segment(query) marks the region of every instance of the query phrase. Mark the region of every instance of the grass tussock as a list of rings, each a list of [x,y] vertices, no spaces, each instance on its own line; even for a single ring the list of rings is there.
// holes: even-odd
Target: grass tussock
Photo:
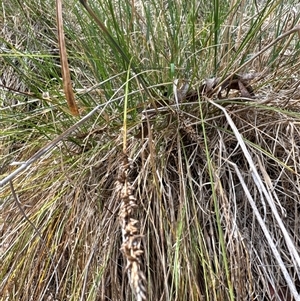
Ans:
[[[61,68],[55,4],[50,1],[43,0],[37,3],[13,1],[2,5],[1,14],[0,65],[0,190],[0,300],[212,300],[299,300],[299,204],[300,100],[299,79],[299,4],[295,1],[214,1],[210,3],[202,1],[72,1],[63,5],[62,14],[68,69],[67,76]],[[79,116],[71,115],[65,93],[66,78],[71,79]]]

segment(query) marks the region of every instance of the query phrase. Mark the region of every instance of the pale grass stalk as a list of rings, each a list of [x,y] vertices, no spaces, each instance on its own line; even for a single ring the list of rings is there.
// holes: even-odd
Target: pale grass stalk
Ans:
[[[279,216],[278,212],[274,204],[274,201],[271,196],[268,192],[260,176],[248,150],[243,140],[241,135],[227,112],[224,108],[217,104],[212,101],[210,101],[213,105],[219,108],[224,114],[229,124],[232,129],[241,148],[248,162],[253,179],[256,185],[266,198],[279,225],[284,237],[288,244],[291,252],[294,256],[294,259],[298,264],[299,260],[299,256],[297,253],[289,235]],[[264,233],[266,237],[274,255],[280,267],[286,281],[296,301],[300,301],[300,297],[294,284],[290,276],[274,243],[266,227],[264,222],[259,214],[254,201],[250,194],[248,192],[245,185],[240,176],[239,170],[236,168],[236,172],[240,180],[249,201]]]

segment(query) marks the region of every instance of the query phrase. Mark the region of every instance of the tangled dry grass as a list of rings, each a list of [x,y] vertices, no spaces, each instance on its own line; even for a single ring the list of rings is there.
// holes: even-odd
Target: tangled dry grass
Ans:
[[[273,101],[278,105],[278,99],[261,99],[233,103],[226,106],[226,110],[241,136],[254,163],[267,195],[256,179],[238,140],[224,115],[209,102],[201,100],[201,113],[198,107],[188,103],[175,113],[170,111],[170,117],[157,115],[151,122],[156,124],[147,139],[136,139],[131,132],[128,144],[132,167],[128,175],[132,181],[134,196],[131,200],[139,200],[138,209],[132,218],[140,221],[144,254],[137,261],[146,277],[149,299],[176,300],[182,296],[191,300],[212,300],[229,299],[228,286],[232,288],[238,300],[266,300],[275,296],[274,290],[279,294],[289,291],[279,263],[249,201],[249,194],[253,198],[258,212],[265,225],[294,284],[298,288],[299,218],[298,214],[299,190],[299,149],[297,109],[297,100],[286,101],[279,111],[273,111]],[[120,253],[122,241],[119,225],[120,202],[116,185],[120,166],[123,162],[121,136],[116,135],[110,142],[109,150],[101,151],[101,143],[87,156],[79,155],[71,157],[69,163],[59,159],[59,153],[67,151],[63,146],[31,168],[17,185],[16,190],[23,191],[19,196],[27,215],[40,230],[47,245],[47,251],[34,230],[26,221],[12,199],[2,203],[2,275],[7,275],[2,281],[3,296],[10,296],[13,290],[19,300],[41,300],[59,295],[85,300],[87,288],[100,300],[113,299],[127,300],[129,294],[125,270],[126,263]],[[104,140],[108,132],[104,131],[97,137],[98,141]],[[224,269],[222,256],[226,256],[228,276]],[[135,225],[135,221],[121,214],[125,221]],[[55,268],[50,264],[49,250],[55,262]],[[12,262],[9,254],[19,254]],[[140,237],[140,233],[131,229],[131,233]],[[25,283],[17,283],[15,279],[24,279]],[[46,271],[38,275],[33,271]],[[205,115],[205,125],[200,116]],[[224,250],[219,243],[223,240]],[[126,252],[127,258],[134,258]]]
[[[3,88],[1,153],[0,252],[0,300],[7,300],[141,300],[264,300],[281,301],[299,300],[299,239],[300,105],[299,75],[297,57],[297,19],[294,15],[283,27],[283,33],[293,30],[283,38],[267,39],[249,54],[266,49],[249,65],[264,75],[252,78],[251,86],[235,77],[234,85],[226,79],[236,76],[228,69],[238,70],[239,66],[233,66],[224,47],[220,71],[226,70],[209,89],[204,89],[201,76],[206,62],[194,81],[183,79],[161,82],[148,87],[154,99],[149,99],[137,83],[136,74],[125,79],[113,72],[110,79],[97,80],[97,70],[77,71],[82,85],[76,96],[83,117],[79,120],[70,116],[63,104],[62,90],[53,74],[54,87],[49,88],[50,98],[44,98],[34,90],[27,91],[27,86],[10,80],[12,69],[8,68],[4,85],[24,93],[33,101],[34,107],[28,108],[28,101],[17,98],[18,102],[9,104],[3,101],[16,95],[16,91]],[[14,194],[6,181],[20,165],[25,167],[13,180]],[[46,81],[39,86],[39,92],[44,91],[49,70],[45,67],[45,72],[37,75]],[[141,49],[153,48],[157,53],[167,44],[146,44]],[[134,15],[140,21],[149,18],[145,5],[139,14]],[[239,54],[243,57],[256,41],[254,37]],[[92,60],[87,59],[72,68],[89,68]],[[92,97],[81,93],[84,85],[92,86]],[[157,19],[171,21],[164,10],[157,15]],[[232,9],[228,15],[237,21],[241,16]],[[150,83],[155,72],[151,68],[147,79]],[[295,53],[291,58],[285,55],[292,49]],[[244,26],[237,36],[244,36]],[[27,67],[37,62],[29,60]],[[276,39],[275,48],[269,47]],[[202,52],[209,53],[209,46]],[[278,54],[272,59],[272,51]],[[33,69],[31,76],[38,71]]]

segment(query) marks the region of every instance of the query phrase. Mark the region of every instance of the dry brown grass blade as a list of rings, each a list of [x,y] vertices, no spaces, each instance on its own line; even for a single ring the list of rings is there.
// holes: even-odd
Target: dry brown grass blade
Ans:
[[[74,116],[78,116],[79,114],[78,108],[75,101],[74,93],[73,93],[71,80],[69,67],[67,57],[64,35],[63,27],[62,8],[62,4],[61,0],[56,0],[57,25],[58,29],[58,38],[60,57],[61,65],[61,69],[63,82],[63,86],[68,105],[71,112]]]

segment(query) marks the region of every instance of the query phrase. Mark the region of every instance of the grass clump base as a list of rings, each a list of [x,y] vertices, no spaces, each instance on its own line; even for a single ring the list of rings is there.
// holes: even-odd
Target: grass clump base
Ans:
[[[73,1],[63,7],[63,20],[70,74],[80,116],[71,116],[65,97],[59,56],[54,4],[44,0],[38,4],[28,2],[3,5],[1,16],[4,26],[2,30],[0,121],[1,125],[0,258],[0,300],[280,300],[299,300],[299,151],[299,75],[297,59],[299,55],[299,6],[296,2],[282,3],[270,1],[259,3],[214,1],[210,4],[195,1],[95,2],[87,4],[105,29],[94,21],[79,2]],[[17,16],[13,5],[20,8]]]

